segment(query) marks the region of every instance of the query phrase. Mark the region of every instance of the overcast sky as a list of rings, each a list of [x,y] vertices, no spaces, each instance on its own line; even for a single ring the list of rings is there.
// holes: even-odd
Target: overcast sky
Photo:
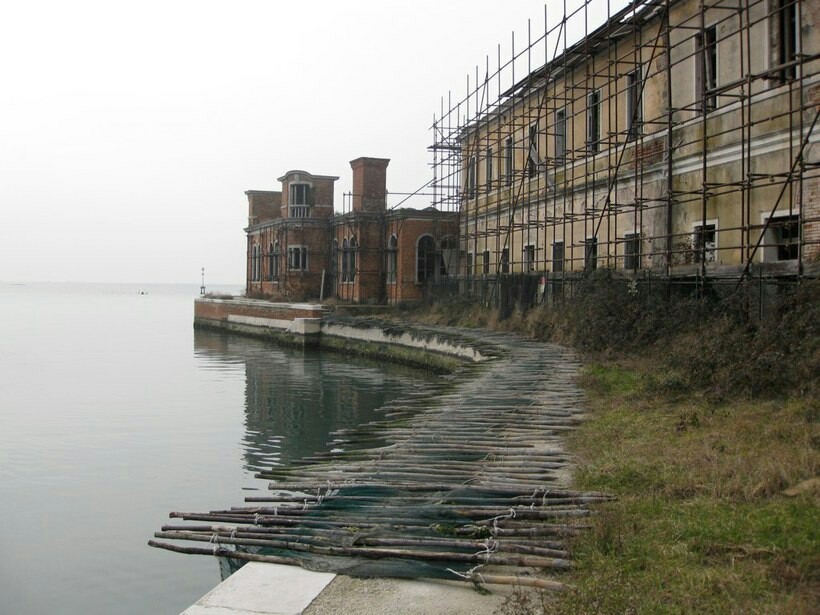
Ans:
[[[0,34],[0,281],[179,282],[198,283],[202,265],[209,283],[244,283],[246,189],[279,189],[275,179],[291,168],[339,176],[336,207],[341,208],[341,193],[350,190],[350,160],[360,156],[389,157],[388,191],[409,193],[430,179],[430,126],[442,95],[466,93],[466,77],[501,45],[508,57],[512,30],[524,41],[529,17],[534,29],[543,28],[544,2],[538,1],[458,0],[299,2],[247,1],[52,1],[29,0],[3,4]]]

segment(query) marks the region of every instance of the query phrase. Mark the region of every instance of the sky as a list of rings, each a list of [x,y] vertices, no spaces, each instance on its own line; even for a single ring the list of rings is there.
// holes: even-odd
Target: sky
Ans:
[[[509,55],[511,32],[525,41],[528,18],[543,30],[544,0],[503,2],[480,0],[390,2],[370,0],[291,2],[244,0],[224,2],[170,0],[141,2],[72,0],[5,2],[0,21],[0,236],[0,282],[102,282],[199,283],[201,266],[206,268],[206,284],[244,284],[247,190],[279,190],[276,179],[291,169],[338,176],[336,206],[341,209],[342,193],[351,191],[350,160],[362,156],[389,157],[388,192],[412,192],[431,179],[430,128],[442,96],[466,94],[466,79],[501,45],[503,55]],[[429,206],[429,196],[405,204],[417,207]]]

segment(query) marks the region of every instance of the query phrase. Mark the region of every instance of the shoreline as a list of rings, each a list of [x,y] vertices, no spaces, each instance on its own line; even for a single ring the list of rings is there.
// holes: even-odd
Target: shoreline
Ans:
[[[572,351],[553,345],[528,341],[511,334],[488,331],[472,331],[447,327],[399,324],[366,318],[326,317],[322,319],[317,347],[338,352],[350,352],[449,373],[472,364],[479,370],[469,369],[462,384],[462,396],[483,382],[498,398],[495,403],[513,403],[513,399],[534,387],[541,390],[545,381],[558,382],[559,400],[550,402],[551,409],[569,403],[578,419],[583,415],[580,392],[570,381],[579,368],[576,355]],[[448,612],[469,614],[494,611],[510,596],[511,587],[507,586],[489,597],[481,595],[462,582],[449,582],[385,578],[363,579],[339,575],[314,593],[305,609],[292,612],[321,614],[348,612],[346,605],[355,603],[357,612],[368,613],[390,612],[426,613],[432,604],[442,606]],[[266,326],[263,321],[241,323],[198,318],[194,326],[297,344],[300,340],[282,326]],[[568,487],[570,461],[564,460],[537,481],[538,486],[560,489]],[[547,431],[538,436],[541,446],[554,450],[562,449],[564,429],[573,427],[569,424]],[[499,392],[499,378],[510,377],[510,370],[519,370],[520,376],[512,376],[513,384]],[[242,595],[253,594],[256,582],[250,580]],[[516,424],[500,418],[499,429],[505,430]],[[567,390],[574,391],[567,402],[560,397]],[[213,603],[216,598],[209,594],[201,600]],[[506,439],[500,432],[490,437]],[[545,399],[555,394],[547,390]],[[270,574],[276,576],[275,569],[269,568]],[[220,604],[220,608],[228,608],[230,604]],[[185,611],[190,615],[200,611]],[[306,575],[320,574],[303,571]],[[261,612],[280,613],[273,610]]]

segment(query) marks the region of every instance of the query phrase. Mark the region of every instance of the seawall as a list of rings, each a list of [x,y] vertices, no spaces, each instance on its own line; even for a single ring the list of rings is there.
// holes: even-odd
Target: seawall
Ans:
[[[359,317],[336,316],[327,308],[321,305],[302,303],[278,303],[243,298],[229,299],[202,298],[195,301],[194,328],[218,330],[272,340],[284,344],[306,348],[322,348],[414,365],[440,372],[448,372],[463,363],[480,362],[498,354],[498,347],[478,343],[455,334],[436,331],[431,329],[407,328]]]

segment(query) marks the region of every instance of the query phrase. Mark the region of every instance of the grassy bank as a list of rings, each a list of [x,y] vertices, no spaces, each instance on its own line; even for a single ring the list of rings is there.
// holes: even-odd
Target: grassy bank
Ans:
[[[597,508],[592,530],[581,535],[572,546],[579,567],[564,579],[576,589],[556,598],[517,593],[499,613],[811,613],[820,602],[820,543],[817,478],[820,467],[820,405],[818,401],[818,371],[820,363],[820,284],[807,283],[772,302],[763,318],[748,307],[747,297],[670,297],[645,291],[601,271],[560,308],[542,307],[501,319],[497,313],[464,300],[431,307],[414,315],[429,322],[498,328],[573,346],[584,355],[586,367],[580,382],[589,398],[590,416],[568,440],[578,462],[574,480],[579,489],[602,490],[618,496],[618,501]]]
[[[783,492],[817,475],[820,464],[817,401],[807,399],[732,400],[717,404],[699,400],[670,400],[658,396],[651,384],[652,367],[642,364],[626,367],[613,361],[588,366],[581,381],[589,396],[591,418],[571,437],[569,445],[580,461],[575,479],[579,488],[602,490],[618,495],[618,501],[602,507],[592,530],[578,539],[573,548],[580,568],[567,580],[577,588],[560,599],[554,611],[567,613],[811,613],[820,602],[820,570],[817,492],[810,489],[791,497]]]

